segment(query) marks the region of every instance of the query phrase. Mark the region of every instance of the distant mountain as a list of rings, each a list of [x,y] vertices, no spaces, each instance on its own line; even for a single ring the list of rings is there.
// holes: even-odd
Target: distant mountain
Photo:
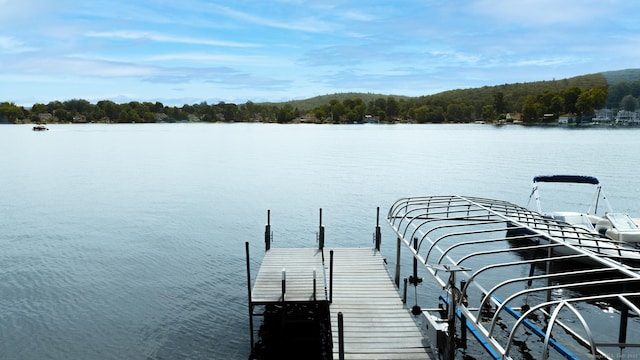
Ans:
[[[273,105],[279,107],[289,105],[302,111],[308,111],[335,100],[342,102],[346,99],[362,99],[365,104],[380,98],[386,99],[391,96],[397,100],[405,100],[420,103],[435,103],[446,104],[458,102],[462,103],[473,104],[479,107],[485,104],[492,104],[494,94],[503,93],[505,102],[514,110],[520,109],[524,99],[527,95],[539,95],[546,91],[553,92],[561,92],[573,87],[584,89],[601,86],[608,86],[610,90],[618,83],[640,81],[640,69],[626,69],[621,70],[582,75],[563,79],[544,80],[532,82],[506,84],[473,88],[449,90],[434,94],[415,97],[381,94],[348,92],[323,95],[301,100],[295,100],[277,103],[262,103],[262,105]],[[614,99],[609,99],[608,103],[615,103],[620,102],[616,95]]]
[[[408,99],[411,97],[399,95],[390,95],[367,93],[346,92],[344,93],[339,93],[323,95],[301,100],[294,100],[277,103],[261,103],[261,105],[274,105],[280,107],[286,105],[290,105],[294,108],[304,111],[318,107],[325,104],[329,104],[332,100],[336,100],[342,102],[347,99],[353,99],[360,98],[366,104],[379,98],[383,98],[386,99],[391,96],[397,100],[402,99]]]
[[[631,82],[635,81],[640,80],[640,69],[624,69],[626,70],[608,71],[600,73],[606,78],[608,86],[614,85],[621,82]]]

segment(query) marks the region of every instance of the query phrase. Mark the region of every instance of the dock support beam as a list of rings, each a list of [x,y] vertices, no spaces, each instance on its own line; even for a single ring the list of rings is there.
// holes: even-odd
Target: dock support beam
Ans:
[[[245,242],[246,261],[247,279],[248,294],[249,306],[249,320],[250,334],[251,352],[253,355],[254,347],[254,340],[253,317],[253,308],[251,292],[251,284],[250,265],[249,246],[249,242]]]
[[[316,286],[317,288],[316,274],[316,270],[314,267],[313,274],[313,300],[314,302],[317,301],[317,291]]]
[[[621,311],[621,315],[619,329],[619,337],[618,341],[621,345],[620,346],[621,350],[625,348],[624,344],[626,344],[627,338],[627,329],[629,312],[629,308],[623,301],[621,304],[622,308]],[[625,283],[623,286],[623,292],[627,292],[627,286]]]
[[[377,215],[375,233],[375,249],[380,252],[381,240],[381,230],[379,222],[380,211],[380,207],[377,207]]]
[[[396,287],[399,288],[400,284],[400,257],[401,253],[402,241],[400,237],[398,237],[397,240],[396,252],[395,271],[394,279],[395,281]]]
[[[265,252],[266,252],[270,250],[271,238],[271,234],[270,215],[270,210],[268,210],[267,215],[267,224],[265,227]]]
[[[283,268],[282,271],[281,290],[282,301],[284,302],[285,301],[286,289],[286,269]]]
[[[333,285],[333,272],[334,254],[334,250],[330,250],[330,259],[329,284],[329,303],[332,303]]]
[[[320,208],[319,217],[319,233],[318,238],[319,246],[319,250],[323,250],[324,246],[325,234],[325,229],[323,224],[322,223],[322,208]]]
[[[339,348],[339,360],[343,360],[345,359],[344,354],[344,332],[343,317],[343,313],[339,311],[338,316],[338,328]]]
[[[406,304],[407,300],[407,285],[408,279],[406,278],[404,278],[403,299],[403,304]]]

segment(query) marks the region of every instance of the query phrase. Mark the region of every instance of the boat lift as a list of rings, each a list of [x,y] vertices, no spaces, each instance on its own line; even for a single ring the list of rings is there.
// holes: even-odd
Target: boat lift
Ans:
[[[557,358],[576,359],[613,359],[637,354],[640,350],[640,275],[635,265],[621,262],[625,257],[599,251],[601,246],[609,248],[611,243],[572,225],[551,219],[531,210],[503,201],[483,198],[450,195],[403,198],[398,200],[390,208],[387,219],[398,239],[395,280],[399,284],[401,243],[412,253],[415,267],[419,263],[445,293],[439,295],[440,309],[420,310],[425,319],[430,340],[444,360],[454,360],[457,349],[465,347],[467,330],[471,332],[488,354],[495,359],[520,358],[516,352],[527,353],[527,357],[541,359]]]

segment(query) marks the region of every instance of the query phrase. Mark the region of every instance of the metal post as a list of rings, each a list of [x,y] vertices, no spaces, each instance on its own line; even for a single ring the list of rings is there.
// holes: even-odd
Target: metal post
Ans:
[[[466,319],[465,315],[461,313],[461,343],[462,347],[466,349],[467,347],[467,332]],[[465,281],[464,279],[460,281],[460,297],[459,302],[465,305],[466,306],[467,305],[465,301],[463,291],[465,289],[466,283],[466,279]]]
[[[320,222],[319,227],[319,250],[323,250],[324,246],[324,226],[322,223],[322,208],[320,208],[319,219]]]
[[[455,360],[455,352],[456,348],[455,343],[455,338],[456,330],[455,326],[456,321],[455,314],[456,302],[454,290],[455,284],[455,271],[451,271],[450,274],[449,281],[448,300],[449,304],[448,311],[448,337],[447,360]]]
[[[248,297],[249,305],[248,309],[249,311],[249,319],[251,351],[253,354],[254,348],[254,342],[253,319],[253,308],[251,292],[251,284],[250,265],[249,246],[249,242],[245,242],[246,259],[247,279]]]
[[[403,299],[403,304],[406,304],[407,298],[407,285],[408,279],[406,278],[404,278],[404,282]]]
[[[397,239],[396,253],[395,272],[394,280],[395,280],[396,287],[399,288],[400,282],[400,263],[401,245],[402,240],[399,236]]]
[[[265,252],[269,251],[270,250],[271,236],[270,214],[270,210],[268,210],[267,217],[267,224],[265,227]]]
[[[413,260],[413,283],[416,287],[418,285],[417,266],[418,266],[417,261],[417,259],[414,255]],[[413,241],[414,249],[417,253],[418,249],[418,238],[416,237],[414,237]]]
[[[621,314],[619,332],[619,340],[618,340],[621,350],[625,348],[624,344],[626,344],[627,332],[628,317],[629,313],[629,308],[623,301],[621,304],[622,307]],[[627,292],[627,286],[625,283],[623,286],[623,292]]]
[[[330,250],[330,275],[329,294],[329,303],[332,303],[333,283],[333,271],[334,255],[334,251],[332,250]]]
[[[286,269],[283,268],[282,271],[281,290],[282,295],[282,299],[283,303],[285,301],[286,287]]]
[[[343,313],[339,311],[338,316],[338,328],[339,348],[339,360],[343,360],[345,359],[344,354],[344,330],[343,317]]]
[[[449,277],[447,285],[447,316],[448,330],[447,328],[448,335],[446,341],[446,354],[444,358],[446,360],[455,360],[456,342],[456,305],[455,272],[460,271],[469,271],[472,269],[456,265],[442,265],[438,264],[436,265],[426,265],[429,267],[436,270],[449,272]],[[462,293],[460,290],[460,294],[462,298]]]
[[[315,302],[317,297],[316,296],[316,271],[314,267],[313,274],[313,301]]]
[[[380,207],[377,207],[377,218],[376,222],[375,239],[375,249],[378,251],[380,251],[381,241],[381,229],[379,223]]]

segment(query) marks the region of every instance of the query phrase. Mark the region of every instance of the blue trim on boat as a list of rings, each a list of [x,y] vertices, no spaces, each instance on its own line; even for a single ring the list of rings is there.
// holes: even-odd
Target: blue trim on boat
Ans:
[[[492,357],[497,360],[502,359],[502,357],[491,348],[472,322],[466,319],[467,328],[471,331],[474,336]],[[575,356],[567,349],[552,338],[549,339],[549,344],[568,360],[580,360],[580,358]],[[528,320],[524,319],[522,323],[542,339],[544,339],[547,334]],[[517,319],[521,318],[521,314],[508,306],[505,306],[506,311],[515,318]],[[446,294],[441,294],[440,299],[444,301],[447,305],[449,305]],[[462,319],[462,314],[456,307],[456,314],[458,318]],[[502,304],[502,300],[494,296],[493,297],[498,303]]]
[[[554,339],[550,337],[549,344],[559,352],[563,356],[567,359],[572,360],[580,360],[580,358],[574,355],[566,348],[560,344]],[[522,323],[542,339],[545,339],[546,333],[539,328],[528,320],[524,319]],[[522,315],[517,311],[508,306],[505,306],[506,311],[514,317],[514,318],[519,319]],[[502,304],[502,300],[494,296],[493,297],[498,303]]]
[[[569,175],[552,175],[550,176],[536,176],[533,178],[533,182],[552,182],[575,183],[583,183],[596,185],[599,184],[599,180],[595,177],[591,176]]]
[[[475,324],[466,319],[466,328],[470,331],[480,344],[489,354],[494,360],[498,360],[502,359],[501,355],[494,350],[488,343],[482,335],[475,326]],[[462,314],[458,308],[456,308],[456,314],[458,318],[462,319]],[[445,294],[439,296],[448,306],[448,302]]]

